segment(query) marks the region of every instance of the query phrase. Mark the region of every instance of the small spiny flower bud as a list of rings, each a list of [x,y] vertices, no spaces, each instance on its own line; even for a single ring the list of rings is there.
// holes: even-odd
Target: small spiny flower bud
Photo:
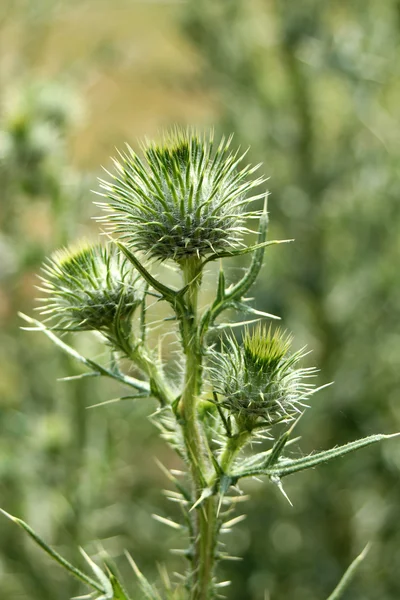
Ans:
[[[229,338],[227,346],[220,352],[213,352],[209,374],[214,391],[220,396],[219,403],[236,419],[239,429],[251,430],[258,425],[268,425],[291,420],[300,413],[305,401],[316,391],[314,385],[308,382],[308,378],[315,376],[316,368],[299,368],[298,364],[304,355],[303,351],[290,353],[291,337],[278,329],[274,331],[258,325],[251,333],[248,329],[244,336],[242,347],[234,338]]]
[[[48,297],[42,299],[43,305],[41,313],[50,315],[50,319],[54,319],[58,328],[77,331],[92,330],[102,331],[108,338],[114,339],[121,331],[125,337],[130,335],[132,314],[143,300],[144,289],[142,280],[133,268],[114,246],[93,245],[83,245],[74,249],[64,249],[55,253],[44,266],[41,290],[47,293]]]
[[[251,178],[257,167],[239,167],[244,156],[230,150],[231,139],[223,139],[214,151],[213,137],[207,139],[186,131],[177,130],[165,137],[162,145],[147,143],[142,146],[143,160],[129,146],[126,153],[120,153],[120,160],[114,160],[115,172],[110,174],[111,182],[101,180],[102,194],[108,201],[99,204],[108,214],[98,220],[108,223],[110,231],[116,232],[127,246],[145,253],[151,258],[162,261],[171,259],[179,263],[191,258],[199,258],[219,252],[235,250],[243,246],[242,237],[247,230],[244,226],[245,219],[257,217],[259,213],[246,210],[248,203],[261,196],[246,197],[247,193],[262,182],[262,178]]]

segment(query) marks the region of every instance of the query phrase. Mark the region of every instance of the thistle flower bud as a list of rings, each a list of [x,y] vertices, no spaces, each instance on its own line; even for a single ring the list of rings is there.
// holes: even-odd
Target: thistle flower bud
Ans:
[[[301,410],[305,402],[316,390],[313,384],[307,382],[308,378],[313,377],[317,372],[315,368],[299,368],[298,364],[305,354],[301,351],[290,353],[291,337],[278,329],[274,331],[258,325],[251,333],[248,329],[244,336],[242,347],[234,338],[229,338],[228,343],[221,353],[213,352],[209,374],[214,391],[220,396],[219,403],[236,419],[239,429],[251,430],[258,425],[271,425],[279,422],[292,420]]]
[[[142,160],[129,146],[126,153],[120,153],[120,160],[114,160],[115,169],[110,182],[101,180],[102,195],[107,198],[107,202],[99,204],[108,214],[98,219],[108,224],[110,231],[115,231],[130,248],[145,252],[151,258],[162,261],[171,259],[179,263],[193,257],[198,258],[224,251],[232,251],[243,246],[242,237],[247,230],[244,226],[245,219],[258,216],[259,212],[251,212],[246,209],[248,203],[261,196],[246,197],[247,193],[262,182],[263,178],[253,179],[252,175],[258,167],[239,167],[244,156],[230,150],[231,139],[223,139],[215,151],[212,136],[207,140],[187,131],[177,131],[165,137],[163,145],[144,144],[142,148],[144,156]]]
[[[49,294],[43,300],[42,314],[47,314],[57,322],[57,327],[73,331],[95,330],[102,331],[108,337],[113,337],[122,330],[126,337],[130,332],[132,315],[143,299],[144,290],[141,278],[114,246],[94,245],[82,245],[75,249],[66,249],[56,252],[44,266],[41,290]]]

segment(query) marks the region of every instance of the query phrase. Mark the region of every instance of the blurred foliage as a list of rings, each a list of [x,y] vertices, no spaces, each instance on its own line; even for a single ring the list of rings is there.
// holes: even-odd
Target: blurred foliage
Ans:
[[[264,284],[256,289],[257,305],[283,317],[285,325],[314,350],[322,381],[335,380],[335,385],[325,391],[302,421],[302,448],[324,447],[379,430],[399,430],[400,414],[398,401],[400,340],[398,327],[400,290],[398,268],[400,256],[399,107],[400,4],[396,1],[334,2],[247,1],[218,2],[195,0],[187,9],[183,26],[204,59],[203,79],[218,95],[222,110],[220,128],[235,132],[244,146],[251,145],[252,156],[264,159],[265,170],[270,176],[270,205],[272,237],[295,237],[295,244],[267,257]],[[400,457],[396,449],[379,449],[305,475],[298,484],[290,480],[287,491],[294,504],[293,510],[254,488],[252,506],[248,508],[249,520],[238,550],[246,552],[244,561],[226,572],[233,580],[233,598],[262,598],[265,587],[273,598],[317,599],[323,597],[341,570],[369,539],[375,543],[367,565],[351,591],[351,598],[398,598],[400,591],[397,573],[400,563],[399,498]]]
[[[400,252],[399,85],[400,6],[398,0],[306,1],[272,0],[189,0],[185,3],[112,1],[21,1],[1,3],[0,120],[0,322],[0,505],[26,520],[71,560],[80,561],[73,548],[82,545],[93,554],[98,550],[95,539],[125,568],[119,557],[127,547],[149,579],[156,577],[155,562],[166,561],[172,572],[176,559],[167,552],[180,541],[151,518],[151,512],[171,513],[159,491],[167,483],[153,462],[153,454],[173,465],[145,417],[154,407],[127,403],[89,411],[85,407],[118,395],[116,388],[88,380],[57,383],[55,379],[81,372],[38,335],[18,331],[17,310],[32,311],[36,273],[44,256],[58,246],[90,232],[92,173],[87,171],[107,160],[115,145],[154,132],[169,123],[212,124],[251,148],[251,160],[263,160],[270,187],[271,237],[294,237],[295,243],[278,252],[269,249],[262,282],[256,287],[257,305],[284,318],[284,325],[313,350],[324,381],[335,380],[301,421],[302,449],[322,448],[377,432],[399,431],[400,286],[398,276]],[[399,456],[396,444],[379,447],[289,480],[286,490],[295,506],[291,508],[271,489],[252,484],[247,519],[227,540],[233,553],[244,555],[244,561],[225,565],[225,576],[233,580],[229,598],[262,600],[266,589],[272,599],[318,600],[326,597],[352,559],[370,539],[374,545],[350,592],[352,599],[397,599],[400,595]],[[0,596],[21,600],[62,600],[80,592],[73,581],[68,580],[7,522],[0,521]],[[96,356],[97,343],[89,336],[79,340],[83,351]]]
[[[120,395],[118,387],[88,380],[60,382],[56,379],[81,374],[81,370],[38,335],[18,330],[23,323],[17,316],[18,309],[31,314],[35,306],[37,276],[43,258],[68,241],[91,236],[90,217],[95,214],[89,189],[96,187],[95,175],[87,169],[106,163],[115,143],[125,142],[168,121],[175,121],[186,103],[187,91],[176,88],[170,96],[170,116],[166,112],[160,93],[168,83],[161,78],[162,62],[147,54],[153,38],[164,46],[163,60],[173,60],[174,70],[162,77],[174,79],[183,67],[190,74],[191,62],[181,61],[173,38],[164,42],[162,18],[153,32],[149,29],[158,7],[133,7],[123,0],[110,4],[93,2],[21,1],[0,3],[0,191],[0,364],[0,504],[29,522],[50,543],[74,563],[83,565],[77,548],[81,545],[97,558],[103,547],[111,557],[119,558],[127,547],[152,579],[158,578],[156,562],[182,563],[180,558],[170,558],[169,548],[179,546],[179,540],[152,519],[152,512],[168,512],[160,491],[167,481],[152,457],[167,452],[146,418],[156,407],[126,403],[89,411],[86,407]],[[36,600],[63,600],[80,593],[82,589],[1,519],[0,526],[0,597]],[[85,336],[74,341],[82,352],[98,357],[101,350],[95,339]],[[194,99],[186,121],[204,109]],[[125,569],[132,580],[130,565],[125,560],[120,569]],[[163,13],[171,23],[168,5]],[[170,465],[175,459],[164,457]]]

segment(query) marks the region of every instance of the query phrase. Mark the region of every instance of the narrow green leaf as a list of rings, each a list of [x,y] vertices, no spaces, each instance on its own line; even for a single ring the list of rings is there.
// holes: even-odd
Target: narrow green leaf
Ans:
[[[235,485],[237,482],[236,477],[231,475],[223,474],[220,479],[219,486],[219,491],[222,496],[224,496],[228,491],[231,485]]]
[[[0,512],[27,532],[30,537],[52,558],[75,577],[96,590],[104,594],[106,590],[98,583],[81,571],[75,567],[60,555],[51,547],[22,520],[11,515],[0,508]]]
[[[178,293],[160,282],[153,277],[141,263],[136,257],[126,246],[121,243],[114,240],[114,242],[123,253],[139,272],[148,284],[161,294],[163,298],[167,301],[175,308],[177,304],[178,298]]]
[[[259,249],[274,245],[286,243],[290,243],[294,241],[293,239],[288,239],[286,240],[278,240],[266,241],[262,243],[253,245],[253,246],[246,247],[232,251],[227,251],[213,254],[208,257],[203,261],[202,266],[203,268],[208,262],[222,258],[228,258],[242,255],[250,253],[258,250]]]
[[[216,302],[221,302],[224,300],[225,296],[225,275],[221,264],[220,268],[218,280],[217,294],[216,298]]]
[[[250,288],[256,280],[258,276],[262,266],[265,250],[265,246],[261,245],[253,254],[251,265],[243,277],[229,292],[229,296],[230,300],[240,300],[243,296]],[[264,244],[266,241],[268,226],[268,220],[267,203],[268,195],[266,193],[263,212],[260,218],[259,225],[258,237],[257,244]]]
[[[268,457],[265,464],[265,468],[273,467],[277,462],[281,456],[287,443],[288,442],[293,431],[298,422],[302,415],[293,423],[291,427],[280,436],[273,446],[271,453]]]
[[[140,381],[132,377],[124,375],[120,373],[112,371],[100,365],[94,361],[84,357],[73,348],[58,338],[52,331],[39,321],[20,312],[19,316],[27,322],[31,324],[35,325],[34,330],[43,332],[48,338],[67,354],[79,362],[92,370],[94,375],[102,375],[113,379],[143,392],[151,392],[148,383],[144,381]]]
[[[293,460],[287,459],[282,460],[278,464],[271,468],[257,468],[251,469],[237,473],[236,476],[242,478],[257,475],[263,475],[283,477],[299,471],[314,467],[322,463],[327,462],[363,447],[388,439],[399,436],[400,433],[389,435],[379,434],[366,437],[332,449]]]
[[[271,455],[273,448],[269,448],[271,449],[256,454],[248,458],[243,460],[242,464],[243,470],[248,470],[251,468],[262,468],[265,464],[265,460]],[[286,443],[286,446],[290,446],[298,442],[301,438],[301,436],[296,436],[298,437],[293,438]]]
[[[255,281],[261,269],[264,257],[265,247],[271,244],[282,243],[278,241],[268,242],[266,240],[268,223],[267,202],[267,194],[265,197],[264,209],[259,222],[258,242],[255,246],[245,249],[245,252],[239,251],[241,253],[254,251],[251,264],[249,268],[243,277],[239,282],[229,289],[225,291],[225,284],[223,272],[221,268],[218,286],[218,290],[216,298],[212,306],[203,314],[200,325],[200,335],[201,339],[213,324],[218,316],[225,310],[229,308],[233,308],[254,314],[258,316],[275,319],[281,319],[277,316],[259,311],[248,306],[240,301],[244,294],[248,291]],[[204,261],[213,260],[218,256],[214,255]],[[229,253],[224,256],[233,256]],[[222,276],[224,289],[222,289]]]
[[[368,544],[359,555],[355,558],[346,571],[335,589],[332,593],[326,600],[339,600],[348,587],[361,563],[365,558],[370,548],[370,544]]]

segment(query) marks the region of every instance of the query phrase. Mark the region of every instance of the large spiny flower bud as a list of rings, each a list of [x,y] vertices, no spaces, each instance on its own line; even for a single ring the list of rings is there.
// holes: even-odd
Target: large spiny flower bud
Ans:
[[[308,379],[316,374],[316,368],[299,368],[298,364],[305,354],[302,350],[290,353],[291,337],[278,329],[274,331],[258,325],[251,333],[248,329],[244,336],[242,347],[233,337],[229,339],[222,352],[213,352],[209,374],[214,391],[219,395],[219,404],[226,409],[235,419],[240,429],[252,430],[259,425],[267,426],[278,422],[289,421],[302,411],[305,402],[316,390],[313,384],[309,383]]]
[[[110,339],[117,341],[120,334],[121,339],[128,339],[131,329],[131,318],[135,310],[143,300],[144,290],[143,283],[139,275],[114,246],[97,244],[93,245],[84,244],[74,249],[64,249],[57,252],[44,264],[41,290],[47,293],[48,297],[42,299],[43,305],[41,309],[42,314],[48,314],[56,323],[57,328],[76,331],[93,330],[101,331]]]
[[[151,258],[162,261],[171,259],[181,264],[186,259],[202,257],[224,251],[233,251],[243,246],[242,237],[247,230],[244,226],[245,219],[256,217],[260,213],[247,211],[246,206],[259,196],[246,197],[249,191],[264,180],[251,178],[257,167],[239,167],[244,156],[230,150],[231,139],[223,139],[215,151],[212,136],[208,139],[186,131],[177,130],[165,137],[162,145],[143,144],[143,160],[129,146],[126,153],[120,153],[119,160],[114,160],[115,172],[110,175],[111,181],[101,181],[102,195],[107,198],[107,202],[98,204],[108,213],[99,219],[107,223],[110,230],[116,232],[127,246],[145,253]]]

